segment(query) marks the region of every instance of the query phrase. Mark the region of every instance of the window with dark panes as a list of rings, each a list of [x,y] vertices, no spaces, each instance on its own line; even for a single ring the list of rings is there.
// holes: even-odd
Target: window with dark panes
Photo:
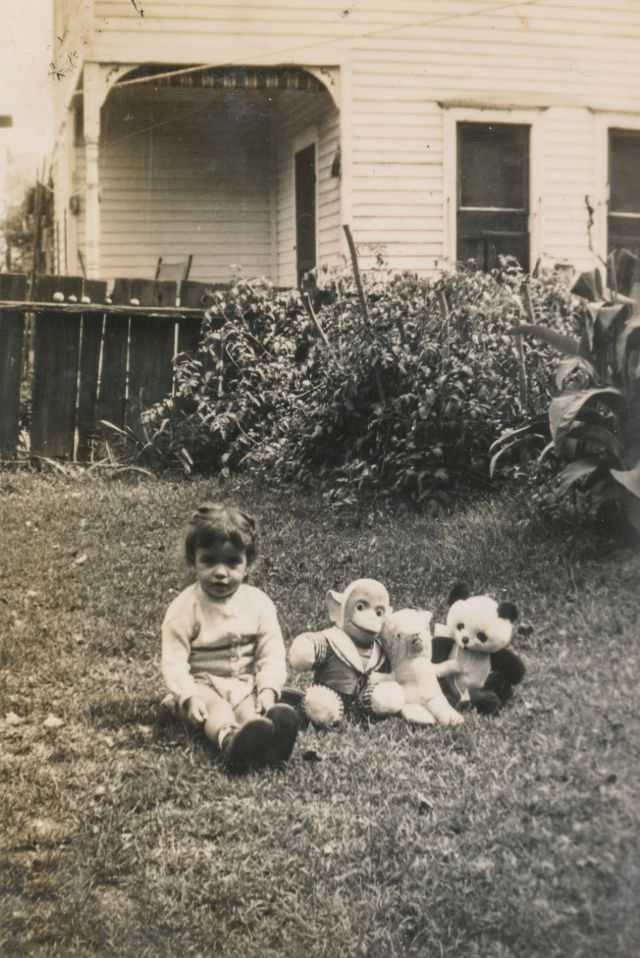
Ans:
[[[460,261],[474,260],[481,269],[489,270],[498,265],[498,256],[514,255],[525,270],[529,268],[529,153],[530,127],[526,125],[491,123],[461,122],[458,126],[458,195],[457,218],[457,256]]]
[[[619,129],[610,129],[609,134],[609,201],[608,224],[608,253],[628,250],[640,259],[640,131]],[[640,283],[640,267],[631,258],[615,256],[618,266],[618,284],[621,292],[629,292],[634,284]]]

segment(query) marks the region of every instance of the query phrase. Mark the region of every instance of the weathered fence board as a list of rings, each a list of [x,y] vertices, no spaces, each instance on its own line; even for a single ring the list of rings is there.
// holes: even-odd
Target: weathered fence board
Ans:
[[[131,319],[129,371],[129,389],[127,405],[127,424],[136,430],[144,410],[170,393],[173,379],[172,358],[174,354],[175,323],[172,319],[137,317]]]
[[[114,283],[114,287],[111,298],[114,304],[128,304],[146,306],[175,306],[177,295],[177,283],[173,281],[158,281],[143,279],[137,279],[117,278]]]
[[[100,349],[102,338],[103,314],[93,313],[83,313],[81,323],[81,342],[77,420],[77,441],[76,458],[80,461],[84,461],[90,457],[90,441],[96,422],[96,410]],[[84,295],[90,298],[92,302],[103,302],[106,295],[106,282],[94,280],[85,280],[83,288]]]
[[[68,315],[57,313],[53,304],[52,312],[36,316],[34,334],[34,364],[32,394],[31,449],[32,454],[52,457],[73,458],[78,366],[80,339],[80,315]],[[83,281],[81,277],[63,277],[37,276],[34,288],[34,298],[42,300],[51,299],[56,292],[81,298]]]
[[[7,312],[0,315],[0,411],[0,458],[10,458],[15,455],[18,441],[20,392],[22,373],[24,325],[24,316],[16,312]],[[15,300],[23,299],[26,293],[26,276],[19,274],[0,274],[0,299]]]
[[[210,292],[212,288],[209,284],[186,280],[180,285],[180,303],[183,308],[198,307],[205,309],[211,302]],[[194,352],[197,348],[200,336],[202,316],[194,317],[185,316],[178,320],[178,335],[177,352]]]
[[[185,304],[176,308],[177,283],[169,281],[117,279],[111,300],[106,301],[106,283],[74,277],[38,276],[34,282],[31,300],[25,300],[25,277],[0,274],[0,456],[15,457],[19,438],[21,381],[23,370],[25,315],[34,314],[32,348],[34,359],[31,398],[30,448],[33,455],[83,460],[90,459],[101,419],[119,426],[139,427],[142,411],[172,392],[173,360],[180,323],[181,350],[196,348],[204,309],[202,299],[208,284],[192,284],[185,291]]]

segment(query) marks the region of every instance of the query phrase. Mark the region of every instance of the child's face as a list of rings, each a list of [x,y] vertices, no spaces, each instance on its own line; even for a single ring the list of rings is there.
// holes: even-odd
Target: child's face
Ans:
[[[227,541],[213,544],[209,546],[196,548],[195,555],[194,567],[199,584],[205,593],[214,600],[227,598],[233,594],[244,580],[248,565],[245,552],[239,549],[230,542]]]

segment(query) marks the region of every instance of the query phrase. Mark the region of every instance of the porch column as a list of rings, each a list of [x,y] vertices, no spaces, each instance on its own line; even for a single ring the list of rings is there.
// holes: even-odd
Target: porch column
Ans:
[[[83,82],[84,104],[85,188],[85,248],[84,253],[87,277],[92,279],[100,277],[100,190],[99,167],[100,113],[103,96],[103,83],[102,72],[99,64],[90,63],[85,66]]]
[[[340,194],[340,208],[341,226],[348,225],[357,234],[353,219],[353,119],[352,96],[352,67],[350,56],[342,62],[340,68],[339,110],[341,165]],[[344,230],[340,229],[340,235],[341,250],[346,262],[349,262],[350,253]]]

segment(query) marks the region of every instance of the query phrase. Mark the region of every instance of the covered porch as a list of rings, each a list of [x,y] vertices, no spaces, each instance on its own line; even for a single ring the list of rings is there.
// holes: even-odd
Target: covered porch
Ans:
[[[121,276],[154,277],[160,256],[165,264],[192,260],[190,279],[227,283],[236,276],[265,276],[278,285],[297,285],[305,269],[338,262],[341,252],[341,180],[340,119],[337,70],[311,71],[296,67],[268,67],[196,68],[162,64],[127,67],[87,64],[71,112],[73,135],[68,151],[69,176],[56,177],[58,263],[63,271],[109,280]]]

